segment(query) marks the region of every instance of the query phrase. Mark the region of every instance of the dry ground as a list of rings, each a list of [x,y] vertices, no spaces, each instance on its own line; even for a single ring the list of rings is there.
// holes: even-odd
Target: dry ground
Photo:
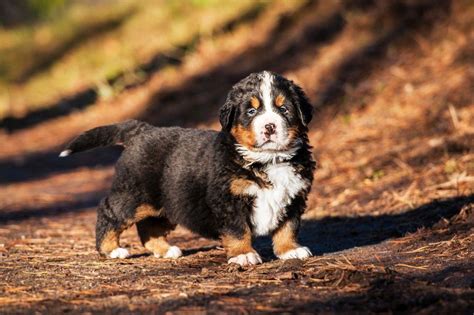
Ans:
[[[389,1],[313,2],[293,7],[276,2],[216,33],[214,37],[201,39],[175,62],[164,69],[154,68],[147,80],[130,86],[112,100],[98,101],[68,115],[40,116],[25,128],[18,119],[13,132],[0,134],[0,313],[21,313],[104,312],[108,313],[219,312],[246,313],[262,312],[431,313],[473,314],[474,308],[474,20],[474,7],[470,1]],[[97,125],[134,117],[159,125],[175,125],[217,128],[216,113],[230,85],[250,72],[268,69],[283,73],[302,85],[319,110],[311,126],[310,137],[319,164],[300,241],[311,248],[315,257],[302,261],[278,261],[272,254],[269,239],[257,239],[257,247],[266,261],[262,265],[246,268],[226,264],[225,255],[218,242],[205,240],[180,228],[173,233],[170,240],[185,250],[184,258],[174,261],[156,259],[143,251],[133,228],[125,233],[123,242],[134,254],[132,258],[120,261],[99,259],[94,248],[95,206],[108,189],[118,149],[89,152],[59,161],[56,156],[62,145],[78,132]]]

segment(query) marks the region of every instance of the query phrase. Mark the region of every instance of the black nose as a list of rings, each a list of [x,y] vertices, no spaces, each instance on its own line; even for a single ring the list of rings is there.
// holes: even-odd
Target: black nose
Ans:
[[[268,123],[270,124],[266,124],[265,127],[266,130],[265,133],[266,136],[269,136],[275,133],[275,131],[276,127],[274,123]]]

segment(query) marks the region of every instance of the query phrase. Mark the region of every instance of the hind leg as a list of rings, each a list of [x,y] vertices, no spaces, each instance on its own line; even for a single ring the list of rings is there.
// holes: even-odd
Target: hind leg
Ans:
[[[144,218],[155,215],[158,216],[160,212],[156,212],[154,208],[144,204],[140,205],[132,198],[123,194],[112,194],[101,201],[98,209],[96,229],[96,248],[101,255],[113,258],[128,258],[129,252],[124,248],[120,248],[119,240],[121,233],[130,226]]]
[[[100,203],[97,214],[96,233],[96,248],[100,255],[112,258],[127,258],[129,255],[128,251],[124,248],[120,248],[119,242],[120,234],[128,227],[125,221],[121,215],[117,215],[121,210],[116,208],[118,206],[111,202],[112,198],[106,197]]]
[[[183,255],[181,251],[177,246],[171,246],[166,239],[167,234],[177,226],[171,223],[166,217],[148,217],[136,223],[138,233],[141,241],[144,247],[151,252],[158,258],[170,258],[175,259]]]

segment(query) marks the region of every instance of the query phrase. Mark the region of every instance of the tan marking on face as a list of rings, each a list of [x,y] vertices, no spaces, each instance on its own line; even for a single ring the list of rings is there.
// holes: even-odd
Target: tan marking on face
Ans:
[[[274,232],[272,237],[274,252],[277,256],[281,255],[291,250],[295,249],[299,247],[299,245],[296,240],[296,233],[294,225],[291,221],[286,221]]]
[[[252,96],[250,101],[251,105],[254,109],[258,109],[259,108],[261,104],[258,98],[254,96]]]
[[[285,97],[281,94],[280,94],[276,97],[275,101],[275,105],[278,107],[279,107],[283,106],[285,101]]]
[[[255,137],[254,132],[250,129],[248,129],[243,126],[239,124],[231,129],[231,133],[235,138],[238,143],[245,147],[249,148],[253,148],[255,144]]]
[[[138,222],[146,218],[151,217],[156,217],[161,216],[162,212],[162,209],[157,209],[151,205],[147,204],[143,204],[136,208],[136,209],[134,217],[135,222]]]
[[[232,235],[225,235],[221,237],[223,245],[226,251],[228,257],[233,257],[251,252],[256,252],[253,248],[251,243],[252,239],[251,233],[248,227],[242,238],[238,238]]]
[[[119,247],[119,239],[120,231],[111,230],[113,231],[108,231],[105,235],[100,245],[100,252],[103,254],[108,254],[114,250],[115,249]]]

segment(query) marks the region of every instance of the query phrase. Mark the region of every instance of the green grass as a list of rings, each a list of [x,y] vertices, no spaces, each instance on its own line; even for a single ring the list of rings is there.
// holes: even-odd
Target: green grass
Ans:
[[[92,5],[87,5],[79,1],[66,7],[61,14],[35,25],[24,26],[13,29],[0,29],[0,117],[11,116],[20,116],[32,110],[52,104],[60,98],[92,86],[100,88],[106,80],[124,72],[131,71],[151,58],[157,53],[170,51],[178,46],[186,44],[198,36],[205,36],[210,34],[226,22],[259,3],[252,0],[231,1],[205,0],[180,1],[132,0],[121,0]],[[43,66],[40,71],[31,72],[38,64]],[[102,28],[102,32],[94,31]],[[53,61],[47,61],[53,56]]]

